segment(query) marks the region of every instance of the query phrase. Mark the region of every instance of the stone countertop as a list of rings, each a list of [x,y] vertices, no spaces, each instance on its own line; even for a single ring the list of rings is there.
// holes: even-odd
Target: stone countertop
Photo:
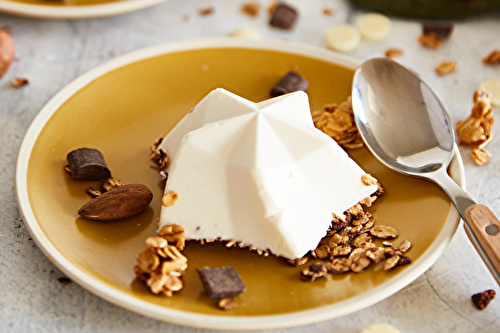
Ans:
[[[252,27],[265,39],[286,39],[301,43],[325,47],[325,33],[333,25],[353,22],[363,11],[352,7],[344,0],[286,0],[299,10],[300,16],[293,31],[281,31],[269,27],[266,9],[255,18],[241,14],[241,6],[246,0],[171,0],[156,7],[121,16],[79,21],[55,21],[27,19],[0,14],[0,26],[11,26],[17,50],[17,59],[0,82],[0,184],[0,249],[0,332],[187,332],[202,331],[153,320],[127,311],[103,300],[74,283],[63,285],[57,281],[63,274],[44,255],[35,244],[25,226],[17,209],[14,182],[16,156],[23,136],[34,117],[52,96],[76,77],[109,59],[146,46],[180,40],[227,35],[236,28]],[[427,272],[397,293],[378,303],[358,312],[318,324],[282,330],[282,332],[333,332],[354,333],[371,324],[380,322],[392,324],[402,332],[447,332],[464,333],[500,331],[500,300],[494,300],[486,310],[478,311],[470,301],[470,295],[492,288],[499,292],[499,288],[460,228],[447,250]],[[378,43],[362,41],[358,48],[349,55],[360,60],[376,55],[383,55],[388,48],[401,48],[404,52],[401,61],[418,71],[439,95],[454,122],[467,117],[472,106],[472,94],[481,82],[490,78],[500,78],[500,66],[484,66],[480,60],[494,49],[500,49],[500,13],[456,21],[453,36],[438,50],[423,49],[416,41],[421,31],[421,21],[392,17],[393,28],[389,39]],[[480,168],[470,160],[468,147],[460,147],[465,164],[468,192],[479,201],[487,205],[498,215],[500,211],[500,146],[496,138],[487,148],[492,156],[488,164]],[[440,61],[452,59],[458,62],[457,73],[441,77],[433,71]],[[20,89],[11,88],[10,82],[16,77],[27,77],[31,84]],[[202,17],[198,10],[213,6],[214,13]],[[327,6],[334,10],[333,16],[324,15],[322,9]],[[267,8],[272,0],[261,0],[262,7]],[[494,128],[495,136],[500,137],[498,125]]]

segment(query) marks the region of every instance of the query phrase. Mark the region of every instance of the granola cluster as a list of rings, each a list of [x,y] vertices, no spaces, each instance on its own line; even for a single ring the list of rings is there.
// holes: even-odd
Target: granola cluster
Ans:
[[[158,148],[162,142],[164,138],[161,138],[150,147],[152,154],[150,158],[151,161],[155,162],[158,166],[163,177],[166,178],[166,174],[165,171],[167,168],[170,162],[170,160],[167,155],[163,150]]]
[[[338,104],[328,104],[324,106],[322,110],[315,111],[312,113],[313,121],[316,127],[334,139],[338,143],[344,147],[350,149],[355,149],[363,146],[363,141],[354,121],[351,99],[349,96],[348,100]]]
[[[389,270],[398,266],[409,264],[412,260],[404,254],[411,248],[411,242],[405,239],[397,246],[388,241],[398,238],[398,230],[386,225],[375,225],[374,216],[365,210],[372,204],[376,197],[372,197],[354,206],[345,213],[343,218],[335,216],[327,233],[316,249],[303,258],[287,260],[288,264],[297,267],[305,264],[312,259],[319,259],[325,262],[317,262],[301,271],[301,279],[305,281],[313,281],[318,278],[324,276],[329,272],[336,274],[351,272],[358,273],[363,271],[372,264],[383,263],[383,270]],[[382,240],[382,246],[378,246],[374,243],[375,239]],[[383,192],[383,188],[379,186],[379,190],[375,195],[380,196]]]
[[[185,242],[183,228],[178,225],[167,225],[160,230],[158,237],[150,237],[146,239],[147,249],[141,252],[137,259],[138,264],[134,267],[134,271],[137,277],[146,283],[152,293],[157,294],[163,294],[170,297],[175,292],[180,291],[183,287],[182,277],[187,269],[187,258],[180,252],[183,250]]]
[[[473,97],[474,105],[471,111],[471,115],[466,119],[458,122],[456,127],[457,133],[461,143],[470,145],[472,150],[470,155],[475,163],[481,166],[487,163],[490,159],[490,155],[484,148],[493,138],[493,133],[491,129],[494,123],[493,112],[491,104],[491,94],[480,87],[475,92]]]

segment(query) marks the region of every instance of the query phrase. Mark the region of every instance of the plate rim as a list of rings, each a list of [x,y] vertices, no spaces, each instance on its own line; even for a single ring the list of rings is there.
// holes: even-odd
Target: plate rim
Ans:
[[[108,61],[84,73],[65,86],[44,105],[30,125],[22,141],[16,161],[15,178],[16,194],[19,210],[31,235],[42,252],[65,274],[84,288],[107,301],[133,312],[158,320],[180,325],[196,328],[224,330],[257,330],[286,328],[311,324],[350,314],[372,305],[396,293],[421,275],[437,260],[448,246],[460,225],[460,218],[455,208],[451,204],[447,219],[440,233],[419,259],[393,279],[386,282],[369,291],[341,302],[316,308],[276,315],[230,316],[202,314],[171,309],[144,301],[122,292],[84,272],[60,253],[44,233],[38,224],[30,205],[27,186],[27,174],[29,161],[32,149],[38,137],[46,124],[61,105],[78,91],[94,80],[107,73],[132,63],[165,54],[200,49],[243,48],[283,52],[305,56],[354,69],[362,63],[351,57],[322,48],[289,41],[265,40],[255,41],[225,37],[223,38],[208,38],[161,44],[137,50]],[[455,144],[455,152],[452,162],[453,173],[459,184],[465,188],[465,170],[460,154]]]
[[[69,19],[87,19],[104,17],[124,14],[143,9],[168,1],[169,0],[123,0],[115,2],[92,5],[66,6],[42,5],[23,3],[5,0],[0,0],[0,12],[18,16],[42,19],[56,19],[60,20]]]

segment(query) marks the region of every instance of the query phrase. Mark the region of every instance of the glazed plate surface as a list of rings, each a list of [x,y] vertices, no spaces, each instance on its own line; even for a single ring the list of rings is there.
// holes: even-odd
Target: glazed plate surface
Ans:
[[[42,109],[29,128],[20,150],[16,172],[16,183],[19,205],[27,226],[40,248],[59,268],[80,285],[108,301],[143,315],[177,324],[203,328],[235,330],[270,329],[302,325],[333,318],[359,310],[392,295],[422,274],[434,263],[450,242],[459,224],[459,217],[442,191],[429,182],[400,175],[384,167],[365,149],[351,151],[352,156],[368,172],[376,176],[386,188],[386,192],[371,210],[377,223],[394,226],[400,233],[395,245],[407,238],[414,245],[408,254],[413,260],[412,264],[387,272],[375,264],[361,274],[329,275],[312,283],[301,282],[299,277],[300,269],[291,267],[274,257],[262,257],[253,252],[236,248],[229,249],[220,244],[201,245],[189,242],[185,253],[189,260],[189,268],[184,278],[185,288],[172,298],[152,295],[135,276],[133,270],[138,253],[145,248],[144,239],[155,234],[161,202],[162,182],[156,168],[149,160],[151,144],[164,135],[199,101],[214,88],[223,87],[255,102],[269,98],[269,89],[289,70],[296,70],[310,81],[308,92],[312,109],[321,109],[324,104],[342,102],[349,96],[354,69],[360,64],[351,58],[323,49],[285,42],[271,41],[255,42],[224,38],[174,43],[140,50],[113,60],[81,76],[64,88]],[[73,180],[64,169],[67,152],[80,147],[96,148],[102,151],[113,175],[124,183],[143,183],[153,191],[154,199],[147,210],[132,218],[111,222],[93,222],[78,217],[77,210],[90,199],[85,192],[86,187],[99,187],[99,182]],[[204,266],[234,266],[247,286],[247,292],[237,298],[238,307],[230,311],[220,311],[204,293],[195,269]],[[459,158],[455,156],[451,169],[454,176],[463,183],[463,167]]]

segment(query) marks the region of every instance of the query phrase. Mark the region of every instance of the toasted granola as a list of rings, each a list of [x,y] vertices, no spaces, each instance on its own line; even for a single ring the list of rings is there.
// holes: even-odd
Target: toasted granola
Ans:
[[[471,156],[474,162],[478,165],[483,165],[488,162],[490,157],[488,152],[484,148],[493,138],[492,127],[494,123],[493,113],[493,109],[491,105],[491,94],[483,89],[481,86],[475,92],[473,97],[474,103],[470,116],[467,119],[457,122],[456,131],[461,143],[470,145],[472,151]]]
[[[147,248],[139,254],[137,260],[138,264],[134,267],[134,271],[137,277],[146,283],[152,293],[157,294],[163,294],[169,297],[183,288],[183,283],[181,279],[187,268],[187,259],[179,250],[179,243],[184,244],[184,239],[180,236],[173,240],[169,237],[171,234],[164,233],[163,236],[153,237],[148,237],[145,241]],[[174,235],[184,235],[184,229],[180,230],[181,226],[170,226],[178,231]]]
[[[442,46],[443,42],[443,40],[434,32],[430,32],[428,33],[422,34],[418,39],[419,43],[424,47],[432,49],[436,49]]]
[[[493,51],[482,59],[483,64],[492,65],[500,64],[500,50],[493,50]]]
[[[442,76],[442,75],[446,75],[455,72],[457,68],[457,63],[455,60],[451,60],[449,61],[442,61],[436,68],[436,73]]]
[[[363,146],[363,141],[354,121],[351,99],[349,96],[348,100],[338,104],[328,104],[323,107],[323,110],[312,112],[313,121],[316,127],[334,139],[338,143],[344,147],[350,149],[355,149]]]
[[[393,58],[398,57],[403,55],[403,51],[400,49],[394,48],[390,48],[385,52],[385,56],[388,57]]]

